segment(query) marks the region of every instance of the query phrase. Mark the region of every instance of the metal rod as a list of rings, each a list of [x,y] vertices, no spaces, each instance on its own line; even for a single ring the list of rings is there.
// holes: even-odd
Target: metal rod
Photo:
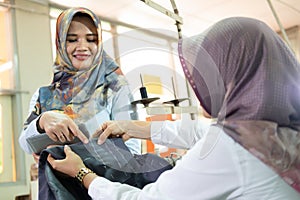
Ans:
[[[281,32],[283,35],[284,39],[289,47],[291,49],[292,49],[291,46],[291,45],[285,30],[283,26],[282,25],[281,21],[279,19],[279,17],[278,17],[276,12],[271,2],[271,0],[267,0],[268,3],[277,22],[281,31]]]
[[[177,20],[176,23],[178,34],[178,38],[181,39],[182,37],[181,28],[181,24],[184,22],[179,23]],[[174,0],[170,0],[175,14],[177,14],[179,17],[179,12],[176,5]]]
[[[177,22],[181,24],[183,23],[182,17],[181,17],[169,10],[150,0],[140,0],[149,6],[162,13],[170,17],[176,21]]]
[[[142,76],[140,73],[140,78],[142,86],[143,88],[144,86]]]
[[[187,94],[189,98],[188,101],[190,107],[192,105],[192,101],[190,97],[191,97],[191,94],[189,84],[187,79],[185,79],[185,82],[187,90]],[[191,120],[195,120],[195,114],[193,113],[190,114]]]
[[[174,99],[178,99],[177,98],[175,87],[174,80],[172,76],[171,81],[172,79],[172,84],[174,96]]]

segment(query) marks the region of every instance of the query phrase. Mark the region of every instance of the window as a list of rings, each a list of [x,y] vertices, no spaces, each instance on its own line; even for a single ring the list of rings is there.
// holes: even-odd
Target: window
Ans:
[[[119,54],[121,67],[123,72],[126,76],[130,84],[135,100],[141,99],[139,88],[144,84],[147,89],[148,97],[159,97],[160,99],[152,103],[154,104],[172,100],[175,98],[186,98],[187,96],[185,84],[185,79],[179,60],[177,53],[177,32],[167,30],[135,29],[131,29],[127,27],[119,26],[117,27]]]
[[[13,67],[12,60],[12,56],[11,31],[10,14],[7,8],[0,6],[0,70],[0,183],[7,182],[11,182],[16,181],[16,164],[14,148],[14,141],[12,115],[12,97],[11,92],[14,88]]]
[[[11,55],[12,50],[11,47],[11,40],[10,36],[11,36],[9,28],[10,27],[9,18],[9,13],[6,8],[4,8],[0,6],[0,56],[0,88],[3,89],[13,89],[14,87],[13,83],[14,83],[13,79],[13,75]]]

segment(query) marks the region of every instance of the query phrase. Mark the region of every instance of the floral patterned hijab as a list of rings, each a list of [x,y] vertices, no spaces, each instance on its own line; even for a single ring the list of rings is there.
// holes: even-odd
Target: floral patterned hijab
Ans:
[[[56,35],[56,44],[57,56],[53,67],[54,69],[54,77],[50,86],[40,88],[38,101],[36,105],[35,115],[37,116],[43,112],[50,110],[54,110],[65,113],[75,120],[78,123],[83,123],[102,110],[106,108],[108,98],[112,97],[115,92],[123,85],[128,84],[117,64],[106,53],[103,49],[101,35],[101,26],[98,17],[91,11],[85,8],[71,8],[61,13],[57,20]],[[73,17],[79,13],[90,17],[94,23],[98,33],[98,50],[90,68],[82,70],[78,70],[73,67],[66,50],[66,43],[67,33]]]
[[[300,69],[300,65],[291,51],[277,34],[264,23],[254,19],[237,17],[223,20],[215,24],[202,34],[189,38],[182,39],[179,43],[179,54],[184,72],[202,106],[212,117],[216,118],[219,126],[223,127],[225,132],[249,151],[278,173],[284,180],[300,193]]]

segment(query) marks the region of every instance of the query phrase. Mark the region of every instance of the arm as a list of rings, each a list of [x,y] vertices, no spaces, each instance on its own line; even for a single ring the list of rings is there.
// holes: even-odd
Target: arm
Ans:
[[[162,145],[174,148],[189,149],[199,140],[206,134],[209,128],[210,123],[199,119],[195,120],[185,120],[169,121],[151,122],[151,139],[153,143]]]
[[[54,141],[66,142],[67,141],[73,141],[75,136],[79,138],[83,142],[87,144],[88,140],[84,134],[80,131],[78,127],[72,119],[65,114],[54,111],[47,111],[40,114],[40,109],[38,105],[39,95],[39,89],[34,94],[32,98],[31,98],[29,111],[30,113],[25,123],[24,124],[24,128],[20,135],[19,140],[20,145],[25,152],[29,153],[33,153],[29,147],[27,142],[27,138],[32,137],[39,134],[47,134],[50,139]]]
[[[37,116],[33,116],[32,110],[33,111],[38,98],[39,92],[39,90],[37,90],[33,95],[30,101],[29,109],[28,113],[28,117],[25,123],[24,122],[24,127],[20,135],[19,139],[19,143],[22,149],[26,152],[30,154],[31,153],[33,153],[29,147],[27,142],[26,139],[35,135],[41,134],[37,131],[36,122],[38,118]],[[30,119],[28,118],[32,117],[33,119],[28,125],[26,124]]]
[[[80,157],[75,153],[74,153],[68,145],[65,145],[64,147],[64,151],[66,155],[66,158],[62,160],[56,160],[49,154],[47,159],[48,161],[54,169],[64,173],[72,177],[76,177],[81,168],[86,168],[86,167]],[[87,188],[89,188],[89,186],[93,180],[97,177],[99,177],[97,175],[93,173],[88,173],[90,174],[85,175],[82,180],[82,184]]]
[[[193,146],[199,139],[203,137],[207,131],[209,127],[209,123],[198,120],[176,121],[162,121],[158,122],[140,121],[135,120],[131,121],[113,121],[105,122],[100,129],[98,129],[96,136],[100,135],[98,139],[98,143],[101,144],[109,137],[122,137],[124,141],[130,138],[135,138],[152,140],[155,144],[160,144],[176,148],[189,148]]]
[[[137,199],[137,195],[142,191],[135,187],[130,186],[126,184],[123,184],[112,182],[104,178],[100,177],[93,173],[89,173],[83,176],[82,182],[83,186],[89,190],[89,195],[94,199],[121,199],[119,198],[126,199]],[[49,153],[48,159],[47,159],[51,166],[56,170],[66,174],[72,177],[76,177],[80,170],[81,169],[86,167],[80,157],[70,149],[70,147],[66,145],[64,148],[64,151],[66,155],[66,158],[61,160],[55,160]],[[109,189],[106,191],[102,190],[102,188]]]

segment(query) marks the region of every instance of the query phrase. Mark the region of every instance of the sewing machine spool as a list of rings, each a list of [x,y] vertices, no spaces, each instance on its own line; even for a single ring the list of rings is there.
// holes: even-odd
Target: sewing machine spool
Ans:
[[[174,82],[173,77],[172,78],[172,85],[174,97],[174,99],[169,101],[163,102],[163,104],[173,104],[175,106],[179,106],[179,103],[186,100],[189,100],[189,98],[182,98],[178,99],[176,93]]]
[[[143,81],[142,76],[140,73],[140,78],[142,86],[139,90],[140,90],[141,97],[142,99],[131,102],[133,103],[130,103],[134,105],[138,104],[142,104],[145,106],[143,107],[148,107],[150,103],[159,99],[161,98],[157,97],[153,98],[148,98],[147,91],[146,86],[145,88]]]

